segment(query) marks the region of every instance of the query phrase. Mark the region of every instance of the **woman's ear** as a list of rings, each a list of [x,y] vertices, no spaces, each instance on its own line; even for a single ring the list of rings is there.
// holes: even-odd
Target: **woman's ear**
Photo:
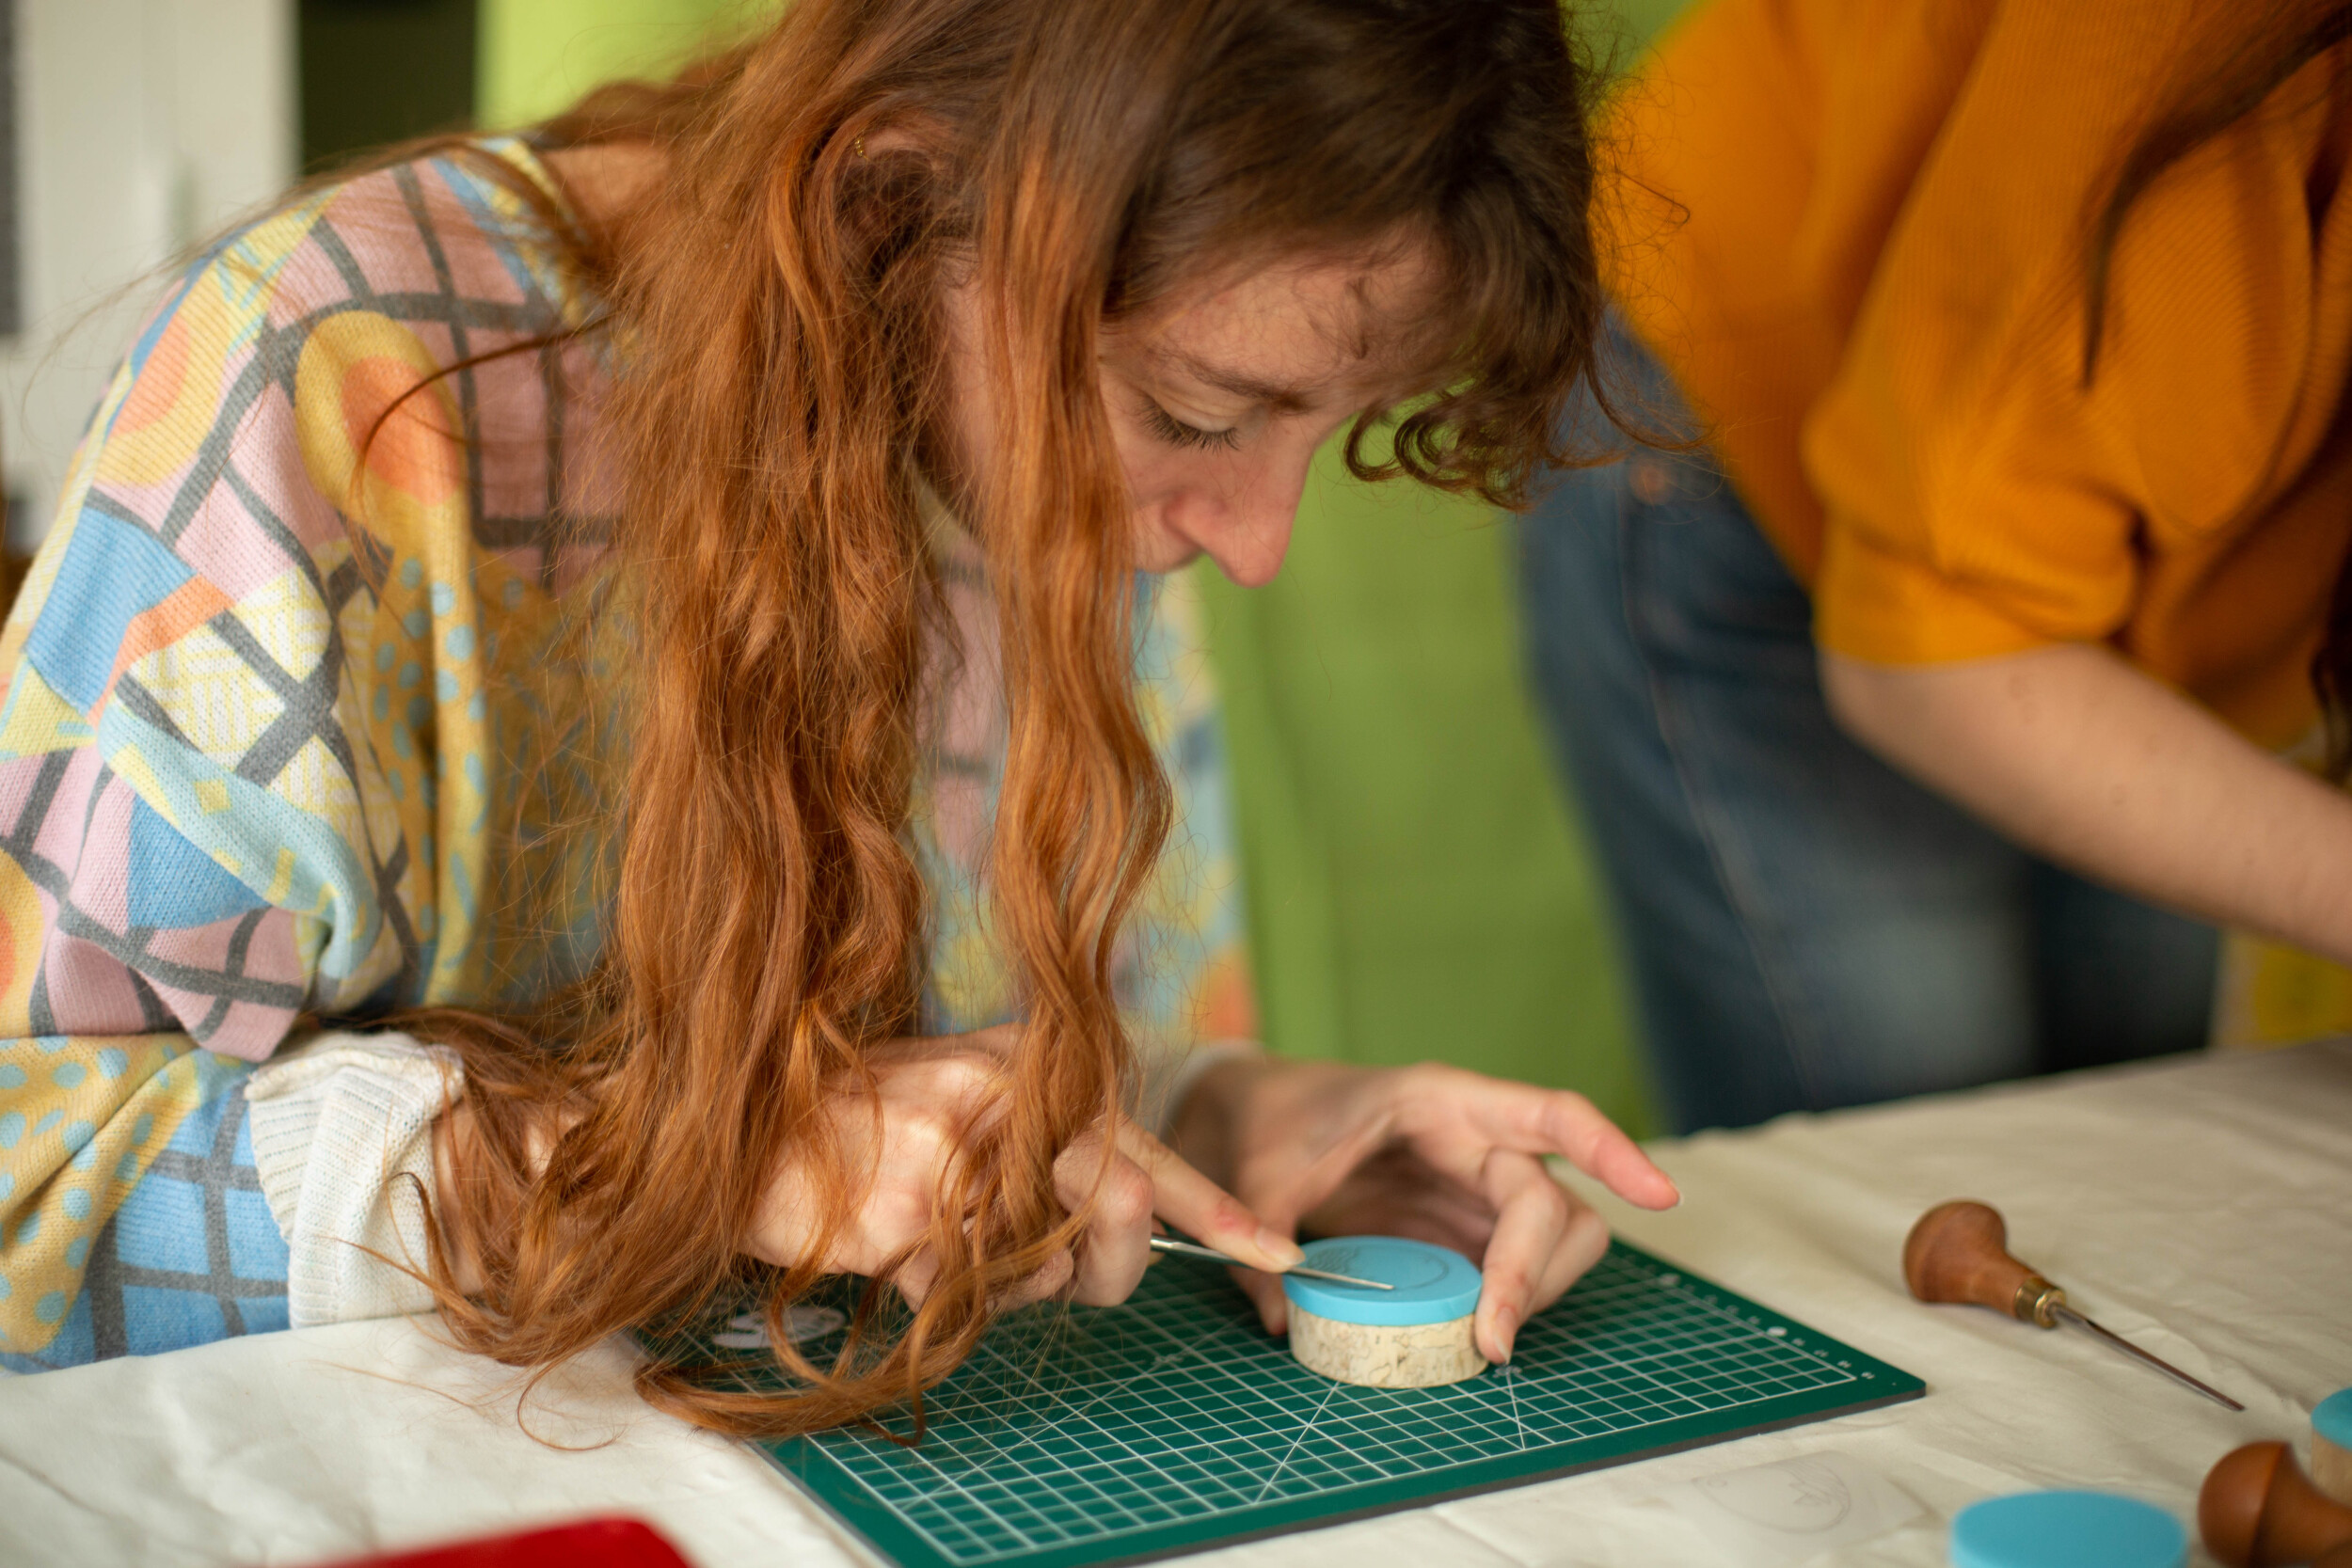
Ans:
[[[873,162],[902,156],[918,157],[935,168],[946,159],[947,137],[946,125],[928,117],[901,118],[860,127],[854,124],[844,125],[844,133],[850,136],[851,155],[865,161]]]
[[[879,295],[908,272],[905,262],[936,261],[937,242],[951,225],[943,197],[947,188],[945,126],[901,119],[866,126],[854,119],[843,124],[834,141],[838,155],[830,160],[835,183],[834,208],[853,268]]]

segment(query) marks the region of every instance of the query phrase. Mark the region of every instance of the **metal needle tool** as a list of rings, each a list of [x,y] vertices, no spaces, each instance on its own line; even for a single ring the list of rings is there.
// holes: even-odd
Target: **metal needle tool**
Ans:
[[[2049,1312],[2059,1321],[2087,1331],[2231,1410],[2241,1412],[2245,1409],[2242,1403],[2223,1394],[2191,1375],[2125,1339],[2064,1304],[2060,1288],[2049,1285],[2048,1290],[2057,1299],[2049,1304]]]
[[[1236,1267],[1254,1268],[1238,1259],[1210,1247],[1163,1235],[1151,1236],[1150,1245],[1153,1251],[1223,1263]],[[1392,1291],[1395,1287],[1391,1284],[1317,1269],[1301,1264],[1285,1271],[1263,1271],[1287,1273],[1379,1291]]]
[[[1925,1302],[1979,1304],[2048,1330],[2065,1323],[2090,1333],[2192,1389],[2236,1412],[2246,1408],[2238,1402],[2108,1330],[2071,1307],[2062,1289],[2007,1253],[2005,1224],[1998,1212],[1983,1203],[1963,1200],[1941,1205],[1922,1216],[1909,1235],[1903,1256],[1905,1279],[1915,1296]]]

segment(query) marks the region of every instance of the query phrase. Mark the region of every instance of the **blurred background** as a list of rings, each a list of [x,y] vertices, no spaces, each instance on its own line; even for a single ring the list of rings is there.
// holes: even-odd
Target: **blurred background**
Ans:
[[[1280,1051],[1384,1064],[1437,1056],[1492,1072],[1579,1088],[1638,1132],[1649,1119],[1600,893],[1574,815],[1539,742],[1521,679],[1506,525],[1488,511],[1399,486],[1365,487],[1327,460],[1307,494],[1290,562],[1273,587],[1247,594],[1206,573],[1215,657],[1225,690],[1264,1036]],[[39,545],[82,425],[168,258],[311,171],[358,150],[437,130],[521,125],[558,110],[600,80],[665,71],[768,15],[773,0],[0,0],[0,451],[5,452],[8,552],[18,559]],[[1682,0],[1618,0],[1583,15],[1595,50],[1629,62]]]

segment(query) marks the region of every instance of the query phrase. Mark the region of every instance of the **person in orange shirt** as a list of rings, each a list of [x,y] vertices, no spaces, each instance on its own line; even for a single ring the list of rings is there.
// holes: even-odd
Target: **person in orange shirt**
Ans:
[[[2352,6],[2292,0],[2254,8],[2196,0],[1713,0],[1683,22],[1619,102],[1614,298],[1623,366],[1615,395],[1668,437],[1611,466],[1564,475],[1521,535],[1534,672],[1614,886],[1669,1116],[1681,1127],[1724,1124],[2200,1045],[2209,1028],[2218,922],[2352,960],[2352,802],[2314,775],[2352,657],[2352,596],[2337,589],[2352,528],[2352,197],[2340,184],[2352,133]]]

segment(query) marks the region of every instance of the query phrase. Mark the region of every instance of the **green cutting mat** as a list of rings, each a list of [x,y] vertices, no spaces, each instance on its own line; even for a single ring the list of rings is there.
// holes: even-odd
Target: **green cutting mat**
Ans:
[[[1512,1366],[1445,1389],[1377,1390],[1333,1383],[1297,1366],[1219,1268],[1173,1259],[1152,1267],[1130,1302],[1117,1308],[1033,1308],[1008,1318],[928,1403],[928,1430],[917,1447],[852,1428],[767,1446],[765,1451],[850,1528],[903,1568],[1070,1568],[1157,1557],[1623,1462],[1915,1398],[1925,1390],[1920,1380],[1619,1242],[1567,1297],[1522,1329]],[[803,1348],[822,1363],[838,1314],[800,1308]],[[907,1436],[913,1422],[901,1412],[883,1425]]]

